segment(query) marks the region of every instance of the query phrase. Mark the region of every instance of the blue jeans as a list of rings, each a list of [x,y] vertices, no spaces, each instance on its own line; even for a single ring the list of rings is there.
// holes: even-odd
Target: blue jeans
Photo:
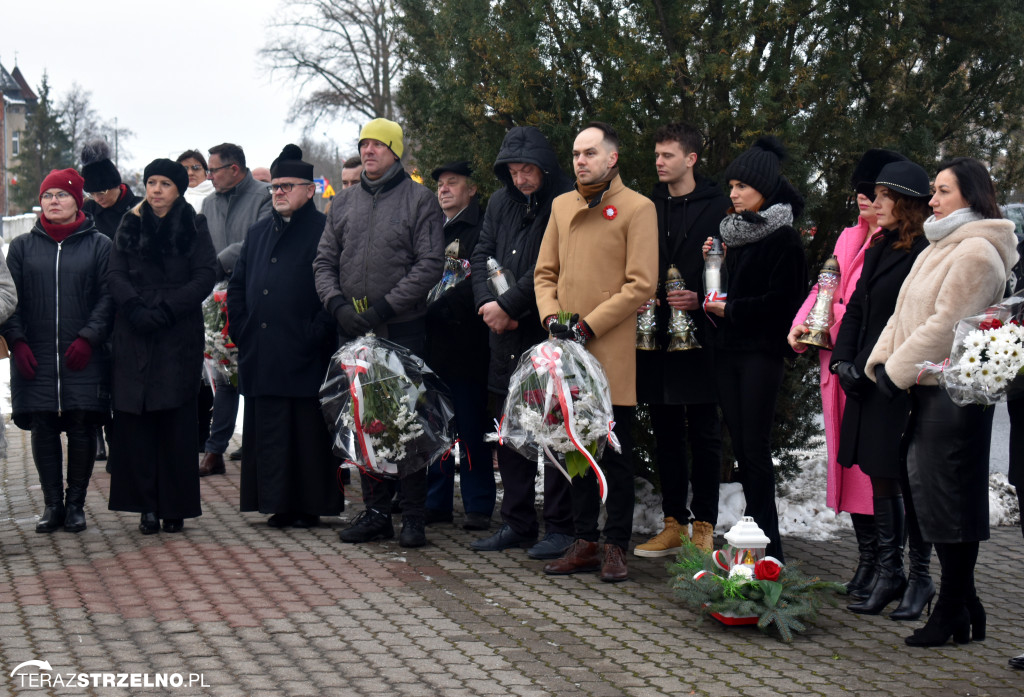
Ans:
[[[229,383],[217,383],[214,397],[213,414],[210,435],[203,450],[208,453],[223,454],[227,451],[230,439],[235,430],[239,400],[238,389]]]
[[[483,441],[487,423],[487,391],[485,385],[466,380],[452,379],[447,382],[451,392],[461,450],[460,461],[460,488],[465,512],[481,514],[490,517],[495,509],[496,491],[491,447]],[[427,475],[428,490],[426,504],[427,509],[448,512],[453,510],[455,464],[453,455],[449,455],[446,459],[436,461],[430,465]]]

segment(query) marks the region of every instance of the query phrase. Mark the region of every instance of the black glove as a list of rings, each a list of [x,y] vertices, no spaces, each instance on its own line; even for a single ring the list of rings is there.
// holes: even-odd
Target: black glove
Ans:
[[[574,314],[566,325],[556,321],[550,322],[548,326],[551,336],[556,339],[574,341],[581,344],[585,344],[587,340],[594,337],[594,333],[586,322],[579,319],[579,314]]]
[[[357,312],[352,304],[348,302],[342,302],[334,311],[334,317],[345,335],[354,339],[367,333],[371,330],[371,326],[366,317]]]
[[[153,333],[164,327],[169,326],[170,322],[166,313],[160,308],[151,308],[146,305],[139,298],[135,298],[124,305],[124,311],[129,322],[138,333],[144,335]]]
[[[835,372],[838,378],[841,387],[847,396],[858,398],[862,397],[864,393],[866,377],[860,369],[851,361],[841,361],[836,365]]]
[[[890,401],[897,393],[901,391],[890,378],[885,370],[884,364],[875,366],[875,375],[879,391]]]

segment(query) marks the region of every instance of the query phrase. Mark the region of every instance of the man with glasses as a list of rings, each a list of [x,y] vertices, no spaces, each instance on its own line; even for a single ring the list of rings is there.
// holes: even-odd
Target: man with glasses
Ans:
[[[248,230],[259,220],[269,215],[272,209],[270,195],[265,184],[254,179],[246,166],[244,152],[240,146],[225,142],[209,149],[208,174],[216,192],[203,200],[202,213],[206,216],[212,240],[224,274],[230,276],[239,247],[226,248],[242,243]],[[200,477],[225,473],[224,455],[235,426],[238,404],[237,389],[229,383],[217,384],[214,400],[213,417],[209,438],[204,447],[205,452],[199,471]]]
[[[426,297],[443,272],[442,213],[433,194],[427,188],[411,180],[400,159],[404,149],[402,126],[392,121],[378,117],[364,126],[359,135],[359,150],[364,169],[359,185],[341,190],[327,220],[314,265],[316,287],[322,303],[334,317],[345,342],[372,331],[422,356],[425,343]],[[361,481],[365,510],[339,537],[344,542],[357,543],[394,537],[391,500],[395,488],[389,483],[363,475]],[[426,462],[418,462],[401,471],[403,525],[398,543],[405,548],[425,545]],[[365,301],[370,307],[360,314],[352,300]]]
[[[109,145],[104,141],[98,140],[86,144],[81,152],[82,164],[82,175],[84,179],[84,190],[89,198],[83,205],[82,210],[93,217],[97,230],[108,237],[112,238],[125,212],[142,200],[140,196],[135,195],[129,187],[123,183],[117,168],[110,159]]]
[[[314,285],[312,264],[326,219],[314,206],[313,165],[303,162],[300,148],[288,144],[271,167],[272,213],[252,226],[241,248],[228,288],[228,312],[231,319],[231,334],[239,349],[239,389],[245,395],[243,453],[241,473],[240,510],[270,514],[269,526],[307,528],[319,525],[319,516],[338,516],[344,505],[335,477],[339,465],[331,450],[332,440],[319,410],[318,391],[337,341],[334,318],[322,307]]]

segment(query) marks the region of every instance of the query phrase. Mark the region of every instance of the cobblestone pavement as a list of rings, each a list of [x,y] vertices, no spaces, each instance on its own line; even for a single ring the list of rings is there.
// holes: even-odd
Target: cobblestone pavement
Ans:
[[[472,697],[485,695],[584,696],[722,695],[727,696],[811,695],[1004,696],[1024,694],[1024,673],[1007,668],[1006,659],[1024,650],[1024,611],[1021,607],[1023,542],[1018,528],[999,528],[983,547],[978,586],[990,615],[987,641],[932,649],[910,649],[901,641],[918,623],[899,623],[828,607],[816,626],[787,645],[750,627],[727,628],[713,621],[697,624],[696,616],[673,601],[663,560],[630,558],[631,580],[621,584],[602,584],[595,574],[550,578],[522,550],[478,554],[467,547],[474,535],[451,525],[428,527],[429,547],[405,551],[394,542],[344,546],[336,539],[341,520],[316,530],[269,529],[262,515],[237,513],[239,463],[230,463],[228,474],[202,480],[204,516],[187,522],[184,534],[141,536],[135,515],[107,511],[108,478],[100,462],[87,498],[88,531],[39,535],[33,530],[42,501],[25,434],[11,426],[9,459],[0,465],[0,694],[119,695],[286,695]],[[787,538],[787,555],[810,572],[843,581],[851,572],[855,549],[851,535],[826,544]],[[79,673],[138,674],[137,681],[182,678],[182,687],[102,687],[102,677],[74,683]],[[14,668],[29,660],[48,661],[51,670],[24,666],[12,677]],[[355,491],[349,491],[347,521],[360,508]],[[72,686],[39,687],[58,678]]]

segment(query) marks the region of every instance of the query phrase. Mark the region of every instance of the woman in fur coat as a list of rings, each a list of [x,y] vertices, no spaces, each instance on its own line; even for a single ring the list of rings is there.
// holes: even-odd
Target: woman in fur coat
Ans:
[[[792,223],[802,212],[805,200],[779,171],[787,151],[775,137],[763,137],[729,165],[725,172],[733,206],[719,228],[725,247],[729,284],[727,300],[705,303],[712,323],[712,338],[716,351],[716,375],[720,406],[731,437],[746,501],[745,515],[751,515],[770,540],[766,553],[784,562],[775,497],[775,476],[771,450],[771,433],[777,397],[783,379],[785,354],[790,352],[786,339],[792,318],[807,292],[807,270],[802,242]],[[705,245],[705,254],[712,240],[708,238]]]
[[[125,215],[115,235],[108,266],[108,285],[117,307],[113,333],[113,419],[112,428],[110,509],[141,513],[140,530],[144,535],[158,532],[162,518],[164,532],[181,532],[184,519],[201,515],[197,460],[196,401],[204,349],[203,301],[214,288],[216,259],[205,218],[197,214],[181,195],[188,187],[188,176],[183,166],[165,158],[151,162],[143,171],[147,198]]]
[[[954,325],[961,318],[977,314],[1003,297],[1007,277],[1017,257],[1013,223],[1002,219],[991,178],[983,165],[973,158],[957,158],[940,165],[930,205],[934,213],[923,225],[930,245],[921,253],[900,290],[892,317],[888,321],[868,359],[865,372],[885,394],[909,390],[913,410],[907,432],[907,471],[913,503],[924,540],[933,543],[942,568],[938,601],[926,625],[904,641],[911,646],[935,646],[944,644],[952,637],[958,644],[985,638],[985,613],[975,589],[974,572],[981,541],[989,538],[988,482],[989,454],[993,410],[980,405],[956,406],[932,375],[920,376],[919,364],[925,361],[941,364],[951,354]]]

